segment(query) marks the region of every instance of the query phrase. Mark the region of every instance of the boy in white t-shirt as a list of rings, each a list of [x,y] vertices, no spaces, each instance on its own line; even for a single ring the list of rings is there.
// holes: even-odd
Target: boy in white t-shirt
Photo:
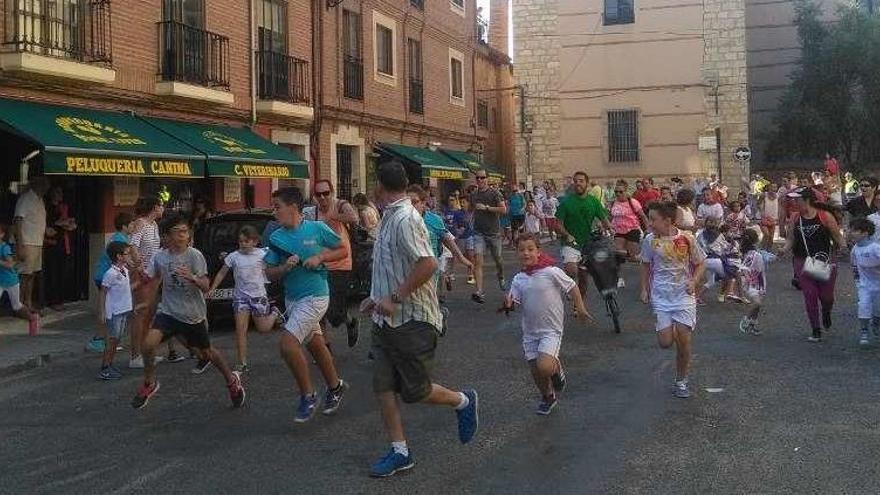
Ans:
[[[876,230],[873,222],[867,219],[855,218],[850,223],[849,234],[854,243],[851,253],[851,263],[853,267],[858,293],[857,315],[861,325],[859,337],[859,345],[870,345],[868,327],[870,323],[875,337],[880,333],[880,244],[872,240]]]
[[[565,374],[559,357],[564,325],[565,304],[563,294],[568,294],[573,301],[578,319],[593,319],[586,310],[576,282],[555,264],[555,260],[542,252],[535,234],[525,233],[518,237],[518,255],[524,269],[514,277],[502,311],[510,312],[516,303],[523,308],[522,325],[522,344],[525,357],[529,363],[534,381],[542,397],[536,412],[540,415],[548,415],[558,402],[556,394],[565,388]]]
[[[677,205],[672,202],[656,202],[649,205],[649,219],[652,230],[642,243],[641,259],[643,264],[641,279],[641,298],[643,303],[648,303],[650,290],[650,300],[657,318],[656,331],[660,348],[668,348],[675,344],[677,352],[677,376],[675,382],[675,396],[681,398],[689,398],[688,375],[691,358],[691,339],[696,321],[695,285],[703,276],[706,256],[690,232],[680,230],[673,225],[677,211]]]
[[[121,379],[122,375],[120,371],[112,365],[118,344],[125,332],[128,319],[133,309],[132,296],[133,289],[128,267],[132,263],[131,248],[129,244],[119,241],[113,241],[108,244],[106,251],[111,265],[102,278],[99,295],[98,314],[99,321],[105,321],[107,329],[108,341],[104,348],[101,369],[97,378],[104,380],[112,380]]]
[[[247,331],[252,318],[258,332],[269,332],[282,318],[279,309],[270,306],[266,288],[267,282],[264,259],[267,249],[257,247],[261,237],[254,227],[247,225],[240,229],[238,240],[239,249],[227,255],[222,266],[216,275],[210,288],[209,293],[217,289],[231,268],[235,283],[232,302],[235,322],[237,359],[239,363],[234,370],[241,372],[249,371],[247,360]]]

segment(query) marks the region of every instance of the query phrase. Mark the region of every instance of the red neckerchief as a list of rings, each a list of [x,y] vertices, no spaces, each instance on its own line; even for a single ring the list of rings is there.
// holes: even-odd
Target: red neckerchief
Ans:
[[[556,265],[556,260],[550,256],[545,253],[541,253],[535,264],[528,266],[523,267],[523,272],[528,275],[532,275],[537,271],[544,268]]]

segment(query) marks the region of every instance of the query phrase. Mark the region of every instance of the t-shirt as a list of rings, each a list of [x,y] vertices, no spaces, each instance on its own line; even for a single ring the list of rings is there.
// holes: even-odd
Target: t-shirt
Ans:
[[[95,266],[94,281],[100,284],[103,279],[105,274],[112,264],[106,250],[106,245],[105,248],[102,252]],[[114,232],[107,244],[108,247],[111,242],[123,242],[127,244],[130,243],[128,235],[122,232]]]
[[[688,285],[693,276],[692,266],[703,263],[706,257],[705,253],[699,248],[693,235],[689,232],[676,230],[676,234],[668,236],[658,236],[654,233],[650,233],[642,244],[641,261],[650,264],[651,274],[651,302],[655,311],[675,311],[694,307],[696,303],[694,295],[687,293]]]
[[[101,286],[107,290],[105,301],[105,318],[108,320],[116,315],[127,313],[133,310],[132,295],[129,273],[126,268],[113,265],[105,272],[102,278]]]
[[[267,293],[265,287],[268,281],[265,275],[264,264],[263,260],[268,250],[264,248],[256,248],[247,253],[237,250],[227,255],[223,263],[232,270],[235,282],[235,291],[254,298],[259,297],[265,297]]]
[[[647,205],[652,202],[660,200],[661,196],[660,192],[656,189],[652,188],[647,188],[645,189],[637,190],[633,195],[633,199],[637,200],[640,204]]]
[[[525,216],[524,223],[524,228],[527,233],[538,234],[541,232],[541,217],[539,213],[531,213],[527,211]]]
[[[442,252],[442,240],[449,232],[446,227],[445,223],[441,217],[432,211],[425,211],[423,217],[428,233],[429,240],[432,249],[436,257],[439,259]]]
[[[519,192],[515,192],[510,195],[508,201],[508,214],[512,217],[524,216],[525,203],[525,199],[523,193]]]
[[[140,227],[130,237],[131,243],[138,251],[140,257],[142,269],[146,271],[148,265],[155,254],[160,250],[161,242],[158,226],[155,221],[146,222],[138,221]]]
[[[207,275],[207,266],[203,254],[198,250],[192,247],[187,247],[182,253],[175,253],[167,249],[161,249],[152,257],[146,269],[146,273],[150,278],[161,277],[161,299],[158,306],[158,312],[170,316],[179,321],[190,324],[201,323],[206,317],[207,310],[203,292],[196,284],[177,275],[176,270],[182,267],[188,267],[195,277],[202,277]]]
[[[570,194],[563,199],[558,207],[556,216],[560,221],[568,233],[572,235],[579,246],[584,246],[590,238],[593,224],[596,219],[607,219],[608,215],[603,205],[594,197],[588,194],[584,196],[580,196],[576,194]]]
[[[15,206],[14,217],[22,219],[21,226],[21,238],[15,240],[18,244],[34,246],[42,246],[47,224],[47,214],[43,200],[33,190],[28,190],[18,198]]]
[[[330,271],[351,271],[353,266],[353,259],[351,251],[351,243],[347,225],[339,220],[327,220],[324,213],[314,206],[305,209],[303,213],[304,219],[322,221],[327,225],[340,237],[341,243],[346,249],[347,253],[345,257],[339,260],[325,263],[326,269]],[[336,200],[332,206],[337,212],[347,205],[351,207],[350,203],[340,200]]]
[[[474,231],[479,234],[488,235],[497,235],[500,230],[500,223],[499,219],[502,214],[493,212],[474,209]],[[504,200],[500,192],[492,189],[487,189],[483,191],[478,190],[472,193],[471,198],[471,204],[475,206],[478,203],[493,207],[497,207],[501,205]]]
[[[546,333],[553,333],[562,334],[564,326],[565,302],[564,295],[577,285],[563,270],[555,266],[551,266],[535,271],[530,275],[523,272],[517,273],[511,283],[509,294],[514,301],[522,307],[522,330],[524,335]]]
[[[858,287],[864,289],[875,291],[880,289],[880,244],[869,240],[857,244],[852,248],[851,255],[851,262],[858,272]]]
[[[720,221],[724,215],[724,211],[723,206],[719,203],[715,203],[713,204],[701,203],[697,210],[697,217],[703,219],[709,218],[713,218]]]
[[[542,210],[545,217],[555,218],[557,209],[559,204],[559,200],[554,196],[548,196],[544,201],[542,206]]]
[[[285,298],[295,300],[311,296],[318,297],[329,296],[327,268],[320,266],[315,269],[305,268],[302,264],[307,259],[320,253],[325,249],[332,249],[341,245],[341,238],[328,226],[322,222],[303,220],[301,224],[295,228],[282,227],[273,232],[270,237],[269,251],[264,259],[269,266],[276,266],[284,264],[289,256],[297,255],[301,261],[284,276]]]
[[[19,284],[19,277],[14,267],[10,267],[0,266],[0,287],[5,288],[12,287]],[[7,258],[13,258],[13,251],[11,245],[5,242],[0,242],[0,260],[6,261]]]
[[[755,291],[760,294],[764,294],[766,290],[765,265],[764,258],[758,250],[753,249],[743,255],[742,266],[743,268],[740,273],[742,274],[744,287],[743,288],[746,292]]]
[[[600,203],[605,204],[605,191],[600,185],[595,185],[589,190],[589,194],[597,199]]]
[[[625,234],[636,229],[640,229],[641,225],[639,219],[638,212],[642,212],[642,206],[636,199],[630,199],[626,201],[615,201],[611,208],[611,224],[616,234]]]
[[[856,197],[847,203],[846,209],[852,218],[865,218],[875,211],[873,207],[869,205],[864,197]]]
[[[694,214],[690,207],[684,207],[680,205],[677,208],[679,212],[679,220],[677,226],[681,228],[690,229],[695,226],[695,219]]]

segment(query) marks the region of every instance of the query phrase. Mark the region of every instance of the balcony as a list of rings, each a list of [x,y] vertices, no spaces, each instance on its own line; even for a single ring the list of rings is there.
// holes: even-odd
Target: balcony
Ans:
[[[156,86],[156,94],[199,100],[213,103],[230,105],[234,103],[234,98],[229,89],[229,41],[227,37],[175,21],[158,22],[158,49],[160,64],[159,81]]]
[[[344,96],[353,99],[362,100],[364,84],[363,80],[364,76],[363,61],[361,58],[348,55],[345,55],[343,65],[343,76]]]
[[[420,79],[411,78],[409,81],[409,108],[411,113],[420,114],[424,114],[424,91],[423,81]]]
[[[0,56],[0,67],[5,71],[12,71],[105,84],[114,82],[116,73],[112,66],[111,17],[110,0],[93,0],[86,2],[71,0],[5,0],[4,16],[6,29],[3,44],[4,51]]]
[[[309,62],[281,53],[270,51],[257,51],[256,56],[258,75],[258,94],[257,111],[311,120],[313,116],[313,109],[310,104]]]

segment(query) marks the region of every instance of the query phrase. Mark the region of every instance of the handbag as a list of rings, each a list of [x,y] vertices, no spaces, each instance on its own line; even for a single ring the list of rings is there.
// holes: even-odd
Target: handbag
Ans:
[[[820,282],[826,282],[831,278],[832,268],[828,254],[823,252],[816,253],[811,255],[808,249],[806,239],[804,234],[802,218],[799,221],[801,234],[807,256],[801,271],[814,280]]]

